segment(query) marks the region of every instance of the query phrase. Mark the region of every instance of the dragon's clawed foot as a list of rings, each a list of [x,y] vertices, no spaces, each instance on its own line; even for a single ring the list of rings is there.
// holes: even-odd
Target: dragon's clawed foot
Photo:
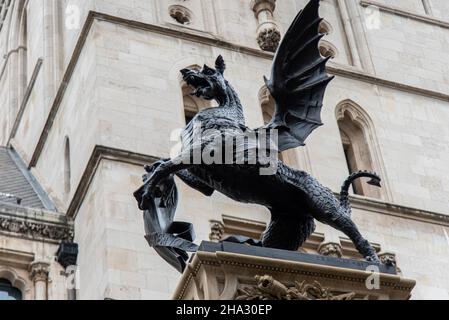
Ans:
[[[156,181],[154,173],[146,183],[145,190],[145,191],[143,195],[144,198],[159,198],[162,196],[162,192],[158,186],[158,184]]]
[[[167,160],[162,159],[158,161],[151,165],[145,165],[144,168],[146,173],[143,178],[145,184],[144,188],[143,199],[153,198],[159,198],[162,196],[162,192],[158,185],[163,175],[162,169],[163,165]]]

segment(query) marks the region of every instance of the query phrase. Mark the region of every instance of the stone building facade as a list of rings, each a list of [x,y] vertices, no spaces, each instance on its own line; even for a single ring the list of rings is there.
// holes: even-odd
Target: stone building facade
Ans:
[[[76,276],[76,299],[169,299],[181,277],[156,255],[143,238],[143,221],[132,194],[141,184],[142,166],[162,157],[168,157],[175,142],[170,140],[192,114],[208,105],[189,96],[178,70],[195,65],[211,64],[220,53],[228,64],[226,77],[240,93],[248,126],[260,126],[273,109],[273,101],[264,87],[263,76],[269,74],[274,47],[306,0],[143,0],[126,1],[106,0],[0,0],[0,294],[31,299],[67,299],[75,297],[70,287],[74,276],[55,260],[60,241],[73,241],[79,245]],[[412,299],[449,299],[449,215],[449,94],[449,21],[446,14],[449,4],[444,0],[322,0],[321,8],[323,40],[320,49],[323,55],[332,56],[327,71],[336,77],[328,88],[323,109],[324,126],[315,131],[304,148],[287,152],[281,158],[290,165],[309,172],[336,192],[351,170],[373,169],[384,178],[381,191],[355,184],[352,199],[356,223],[385,259],[394,259],[404,276],[418,281]],[[270,216],[264,208],[236,203],[219,194],[206,198],[179,182],[181,193],[177,219],[194,223],[199,240],[218,240],[229,233],[260,237]],[[301,250],[312,253],[360,259],[349,240],[341,234],[323,225],[318,225],[317,230]]]

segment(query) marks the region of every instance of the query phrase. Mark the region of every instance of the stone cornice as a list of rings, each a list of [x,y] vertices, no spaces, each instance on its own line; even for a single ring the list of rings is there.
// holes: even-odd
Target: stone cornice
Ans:
[[[222,39],[207,33],[199,32],[183,28],[168,27],[145,23],[91,11],[88,16],[82,29],[77,43],[58,91],[31,159],[28,165],[30,168],[36,165],[51,129],[67,87],[70,81],[92,25],[95,20],[105,21],[151,32],[165,35],[225,49],[265,59],[271,60],[274,57],[272,53],[249,47],[236,44]],[[449,95],[439,92],[420,88],[392,81],[365,73],[355,69],[332,63],[328,68],[328,72],[335,75],[402,91],[417,95],[422,95],[428,97],[445,101],[449,101]]]
[[[70,219],[75,219],[78,210],[87,192],[91,182],[102,159],[107,160],[115,161],[142,166],[158,160],[158,157],[146,155],[108,147],[97,145],[94,150],[86,166],[83,174],[74,196],[67,211],[67,217]],[[449,227],[449,215],[423,210],[380,201],[375,199],[357,196],[351,196],[351,204],[353,208],[371,212],[381,214],[412,220]]]
[[[367,74],[362,71],[355,68],[334,63],[329,63],[327,70],[330,74],[363,82],[373,84],[378,86],[392,89],[416,95],[444,101],[449,103],[449,95],[445,93],[440,92],[426,89],[405,84],[389,80],[372,75]]]
[[[439,225],[449,227],[449,215],[408,207],[390,203],[384,202],[374,199],[357,196],[350,196],[350,200],[352,208],[367,211],[393,216],[401,218]]]
[[[144,166],[146,164],[150,164],[159,159],[154,157],[122,150],[97,145],[94,150],[86,166],[80,181],[67,211],[67,216],[72,219],[75,219],[78,210],[83,201],[92,180],[97,170],[98,166],[102,160],[108,160]]]
[[[27,239],[43,241],[53,243],[57,243],[61,241],[72,241],[74,234],[73,226],[66,218],[63,214],[56,213],[48,211],[28,208],[4,203],[0,203],[0,233],[5,233],[11,236]]]
[[[406,10],[398,7],[385,4],[370,0],[361,0],[360,5],[364,7],[374,6],[385,12],[386,12],[415,20],[445,28],[449,28],[449,22],[445,21],[426,15],[420,14]]]

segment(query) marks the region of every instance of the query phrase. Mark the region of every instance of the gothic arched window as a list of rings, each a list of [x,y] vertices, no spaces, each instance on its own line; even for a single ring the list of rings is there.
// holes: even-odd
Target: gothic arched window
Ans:
[[[353,185],[353,191],[355,194],[379,199],[382,198],[381,191],[386,196],[386,186],[382,163],[377,147],[371,121],[363,109],[351,101],[347,100],[339,104],[337,108],[337,119],[343,148],[347,166],[349,173],[366,170],[380,174],[383,179],[383,188],[382,190],[359,179]]]
[[[0,279],[0,301],[5,300],[22,300],[22,292],[17,288],[13,287],[13,286],[9,280],[5,279]]]

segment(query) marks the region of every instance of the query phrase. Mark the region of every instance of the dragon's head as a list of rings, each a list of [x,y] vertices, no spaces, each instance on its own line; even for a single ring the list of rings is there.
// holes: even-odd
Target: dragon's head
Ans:
[[[223,58],[220,54],[216,60],[214,69],[205,65],[201,70],[193,69],[183,69],[181,72],[184,81],[189,85],[195,89],[191,94],[195,96],[203,98],[207,100],[212,100],[214,99],[220,102],[226,95],[227,83],[224,77],[224,73],[226,66]]]

